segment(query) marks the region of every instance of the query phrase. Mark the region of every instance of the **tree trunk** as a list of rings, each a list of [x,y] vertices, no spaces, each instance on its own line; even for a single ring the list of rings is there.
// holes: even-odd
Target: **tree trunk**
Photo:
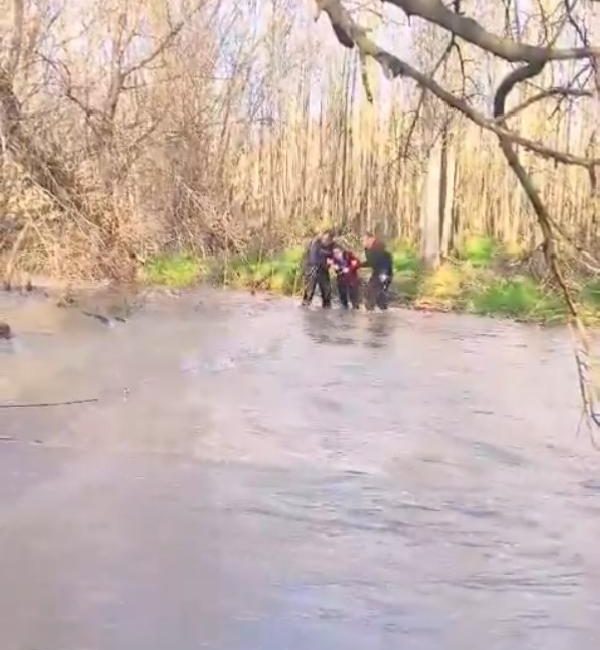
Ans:
[[[442,166],[442,145],[439,139],[434,142],[428,157],[426,173],[422,191],[421,214],[421,258],[427,268],[434,269],[439,266],[440,258],[440,218]]]
[[[442,158],[441,163],[442,167],[440,195],[440,252],[442,257],[448,257],[453,247],[454,223],[454,200],[456,169],[456,151],[446,132],[442,142]]]
[[[14,92],[12,82],[9,76],[4,70],[0,68],[0,135],[2,150],[5,152],[10,149],[16,144],[14,140],[18,138],[20,134],[20,122],[21,118],[19,102]]]

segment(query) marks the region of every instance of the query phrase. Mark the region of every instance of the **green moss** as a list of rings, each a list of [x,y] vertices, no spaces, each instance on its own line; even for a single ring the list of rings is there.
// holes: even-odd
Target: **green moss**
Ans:
[[[492,238],[480,236],[474,236],[467,239],[459,251],[460,258],[469,262],[474,266],[479,267],[486,267],[491,264],[498,250],[498,246]]]
[[[302,261],[305,252],[305,248],[301,246],[297,246],[284,250],[279,257],[279,260],[284,263],[298,266]]]
[[[595,279],[586,283],[582,291],[582,300],[587,307],[600,310],[600,279]]]
[[[520,278],[510,279],[494,278],[487,286],[472,288],[472,294],[470,298],[473,311],[480,314],[508,316],[508,317],[547,321],[556,319],[564,315],[564,308],[560,299],[556,294],[546,293],[529,278]]]
[[[279,257],[274,260],[271,267],[270,290],[290,295],[296,293],[301,284],[301,262],[303,251],[294,250],[286,251]]]
[[[416,273],[421,269],[421,263],[418,254],[415,248],[406,242],[394,242],[390,248],[390,251],[393,256],[393,264],[395,273],[411,272]]]
[[[296,293],[301,285],[301,261],[304,252],[303,248],[298,247],[285,250],[273,258],[254,259],[240,258],[231,261],[228,267],[225,283],[240,288],[248,288],[266,290],[288,295]]]
[[[161,285],[178,288],[186,287],[195,283],[202,276],[205,269],[201,261],[193,256],[186,254],[176,254],[172,255],[163,255],[155,257],[148,261],[144,269],[143,278],[148,284]]]

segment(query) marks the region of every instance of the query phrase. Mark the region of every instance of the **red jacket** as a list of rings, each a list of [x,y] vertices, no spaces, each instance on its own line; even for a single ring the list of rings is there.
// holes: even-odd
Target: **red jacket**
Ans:
[[[359,260],[351,251],[344,251],[342,259],[330,258],[330,264],[337,276],[339,280],[346,282],[353,285],[358,284],[359,280],[358,271],[361,265]]]

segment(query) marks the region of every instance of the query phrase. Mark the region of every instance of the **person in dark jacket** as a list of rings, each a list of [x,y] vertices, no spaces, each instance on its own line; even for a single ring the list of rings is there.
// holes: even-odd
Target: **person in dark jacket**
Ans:
[[[326,231],[311,241],[305,254],[304,273],[304,291],[302,303],[305,306],[311,305],[317,286],[319,287],[323,308],[330,308],[332,293],[329,271],[329,262],[331,258],[334,244],[332,231]]]
[[[336,275],[338,293],[341,305],[346,310],[351,303],[353,309],[358,309],[360,305],[359,298],[359,289],[360,281],[358,273],[360,266],[360,261],[352,252],[345,250],[340,245],[335,245],[333,249],[333,255],[330,264]]]
[[[365,256],[365,260],[362,265],[371,269],[371,276],[368,281],[365,296],[365,305],[368,311],[372,311],[376,305],[379,309],[384,310],[388,308],[388,292],[393,276],[393,261],[392,256],[386,249],[384,244],[373,235],[374,234],[369,232],[364,236]]]

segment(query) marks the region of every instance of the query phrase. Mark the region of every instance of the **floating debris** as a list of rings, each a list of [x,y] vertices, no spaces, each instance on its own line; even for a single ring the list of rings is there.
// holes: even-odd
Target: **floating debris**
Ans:
[[[82,310],[82,314],[88,317],[93,318],[99,321],[103,324],[109,327],[113,326],[111,319],[103,315],[95,313]]]
[[[5,339],[3,340],[8,340],[12,338],[12,334],[10,326],[6,323],[0,321],[0,340]]]

